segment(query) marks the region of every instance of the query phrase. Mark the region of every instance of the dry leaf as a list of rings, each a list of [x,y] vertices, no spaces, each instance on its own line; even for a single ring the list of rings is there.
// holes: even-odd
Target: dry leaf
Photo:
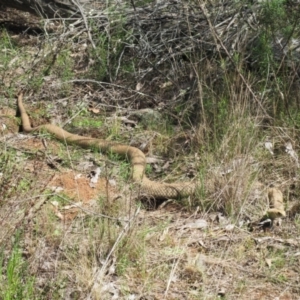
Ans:
[[[76,180],[82,177],[82,174],[78,173],[80,174],[76,174],[74,178]]]
[[[83,203],[81,202],[76,202],[76,204],[68,205],[62,207],[61,209],[64,210],[69,210],[73,208],[75,208],[82,207],[83,205]]]
[[[92,107],[93,108],[88,108],[88,112],[89,111],[95,114],[99,114],[100,113],[100,109]]]
[[[58,193],[64,190],[64,188],[59,186],[50,186],[50,188],[49,186],[50,190],[56,193]]]
[[[140,83],[137,83],[136,87],[136,91],[140,91],[142,89],[143,85],[139,82]]]
[[[299,167],[298,156],[297,154],[293,149],[291,142],[286,143],[286,148],[285,150],[287,154],[288,154],[295,160],[297,167]]]
[[[146,162],[147,164],[162,163],[163,161],[164,160],[154,157],[146,157]]]
[[[77,169],[83,171],[85,171],[92,168],[94,165],[92,161],[84,161],[80,162],[77,166]]]
[[[108,181],[111,186],[116,186],[117,184],[116,185],[116,180],[114,179],[109,179],[109,181]]]
[[[54,213],[60,220],[64,221],[65,219],[63,215],[59,212],[58,206],[58,202],[56,201],[52,201],[51,203],[54,207]]]
[[[268,267],[271,267],[272,265],[272,259],[268,259],[266,258],[265,260]]]
[[[203,240],[198,240],[199,245],[206,249],[207,249],[207,248],[204,243]]]
[[[162,167],[163,170],[165,170],[169,168],[170,164],[170,163],[168,160]]]
[[[162,89],[166,88],[167,87],[172,86],[172,82],[168,81],[169,82],[166,82],[160,85],[159,87]]]
[[[264,144],[266,149],[270,152],[271,155],[274,155],[273,148],[273,144],[270,142],[265,142],[265,144]]]
[[[228,231],[229,232],[234,230],[235,226],[236,225],[230,224],[225,227],[225,231]]]
[[[193,222],[190,222],[183,225],[183,228],[198,229],[203,229],[207,228],[208,224],[206,220],[202,219],[199,219]]]
[[[159,238],[159,241],[161,241],[165,240],[166,235],[169,233],[169,229],[167,226],[166,230],[165,228],[162,234]]]

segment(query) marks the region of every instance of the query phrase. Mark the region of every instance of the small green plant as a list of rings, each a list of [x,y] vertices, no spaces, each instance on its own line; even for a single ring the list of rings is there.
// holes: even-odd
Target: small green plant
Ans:
[[[44,82],[44,80],[42,76],[32,76],[28,82],[29,87],[34,90],[37,91],[41,88]]]
[[[282,60],[289,56],[288,50],[290,49],[289,44],[292,39],[298,37],[299,27],[299,17],[300,11],[291,6],[284,0],[274,0],[272,1],[263,1],[261,4],[261,11],[259,17],[260,28],[259,33],[259,37],[254,48],[254,55],[258,60],[261,74],[268,75],[273,72],[278,72],[278,67],[282,64]],[[280,45],[275,45],[280,39]],[[277,56],[277,60],[275,60],[275,56]]]
[[[247,291],[247,282],[244,280],[239,280],[237,284],[236,291],[238,294],[243,293],[246,289]]]
[[[7,152],[4,152],[0,154],[0,171],[1,175],[0,186],[0,194],[2,198],[2,203],[0,204],[3,204],[3,202],[10,193],[11,191],[10,184],[12,180],[13,175],[12,172],[12,168],[10,164],[12,160],[11,159],[11,154]]]
[[[0,58],[1,72],[3,76],[3,70],[6,70],[8,66],[9,63],[14,56],[17,55],[17,50],[8,33],[5,29],[0,30],[0,49],[1,53]]]
[[[143,276],[146,271],[145,267],[146,267],[144,259],[146,243],[145,245],[145,238],[149,228],[144,228],[140,231],[137,231],[133,234],[126,236],[121,242],[118,247],[118,252],[117,271],[119,275],[125,274],[126,270],[130,268],[134,267],[137,272],[138,272],[139,276]]]
[[[199,171],[199,184],[196,191],[197,199],[197,204],[199,204],[201,208],[201,211],[205,211],[209,210],[212,205],[211,201],[208,197],[205,185],[205,181],[206,171],[202,166]]]
[[[87,117],[85,118],[81,117],[79,118],[75,118],[77,119],[73,120],[72,125],[76,127],[85,128],[99,128],[103,126],[103,122],[102,120],[94,119],[90,118],[92,117]]]
[[[130,178],[131,171],[130,170],[130,165],[127,161],[123,161],[121,162],[120,163],[120,167],[119,165],[120,171],[120,176],[126,181],[128,181]]]
[[[120,255],[118,260],[117,269],[117,273],[119,276],[123,275],[126,271],[126,270],[132,263],[129,259],[127,255],[126,256],[124,252],[123,251],[123,255]]]
[[[132,68],[132,64],[125,63],[120,66],[120,58],[122,58],[124,49],[128,42],[131,37],[131,32],[126,29],[124,25],[126,19],[125,15],[117,14],[117,20],[113,20],[114,16],[113,12],[110,16],[111,17],[110,24],[114,25],[108,28],[109,32],[106,31],[104,32],[98,30],[98,25],[92,20],[90,23],[91,28],[96,28],[92,31],[98,32],[98,36],[95,35],[94,42],[95,40],[96,47],[89,50],[91,56],[95,62],[91,71],[93,77],[98,80],[103,80],[108,77],[112,82],[118,75],[118,73],[123,71],[123,67],[128,70]],[[114,12],[115,7],[111,5],[108,10],[109,11]]]
[[[151,3],[152,3],[152,0],[136,0],[138,1],[134,1],[134,5],[137,7],[142,7]]]
[[[277,283],[281,283],[288,282],[288,279],[286,275],[284,274],[279,274],[276,278],[276,280],[273,280]]]
[[[72,199],[70,199],[67,195],[63,193],[57,194],[52,195],[54,193],[51,191],[47,191],[47,194],[51,195],[51,196],[51,201],[56,202],[61,206],[68,205],[73,202]]]
[[[281,250],[273,250],[271,254],[272,260],[271,269],[273,270],[277,269],[281,269],[285,266],[286,262],[285,251]]]
[[[9,33],[4,29],[0,28],[0,79],[2,90],[6,92],[12,99],[15,94],[15,87],[13,83],[15,77],[20,77],[20,75],[15,73],[13,78],[11,74],[7,74],[10,70],[12,68],[16,67],[20,61],[18,58],[19,56],[19,51],[12,39],[10,37]],[[7,84],[2,84],[5,82]]]
[[[109,135],[108,139],[112,139],[113,140],[117,139],[120,135],[121,128],[121,124],[120,120],[116,119],[114,119],[112,124],[110,124],[109,129]]]
[[[66,81],[72,79],[74,74],[73,75],[74,59],[72,59],[70,50],[67,47],[66,49],[61,51],[57,56],[56,64],[55,67],[56,67],[55,70],[57,74],[61,79],[62,81]]]
[[[287,16],[285,8],[285,0],[275,0],[271,1],[268,1],[262,2],[262,17],[264,25],[269,27],[272,30],[280,28],[281,30],[281,28],[277,26],[281,26],[283,21],[286,20]],[[285,26],[288,24],[286,22]]]
[[[298,230],[300,230],[300,214],[298,213],[297,213],[294,220],[294,223]]]
[[[34,290],[34,286],[35,278],[27,273],[27,265],[22,256],[21,250],[18,244],[19,239],[17,235],[16,241],[9,256],[6,261],[4,248],[2,250],[0,256],[0,298],[4,300],[19,299],[37,299]]]
[[[149,164],[147,164],[145,170],[146,175],[148,175],[152,173],[152,166]]]
[[[61,50],[58,54],[56,58],[55,64],[53,68],[52,72],[56,73],[56,74],[64,84],[62,86],[62,96],[68,96],[71,91],[72,85],[67,83],[70,80],[74,77],[73,68],[74,70],[74,59],[70,56],[71,52],[70,51],[66,46],[65,49]]]

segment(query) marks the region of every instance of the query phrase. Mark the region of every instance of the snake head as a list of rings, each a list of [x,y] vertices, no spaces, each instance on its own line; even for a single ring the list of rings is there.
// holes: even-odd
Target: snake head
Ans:
[[[272,208],[268,210],[264,216],[265,217],[269,219],[274,220],[278,218],[282,218],[286,217],[286,213],[285,211],[281,209]]]

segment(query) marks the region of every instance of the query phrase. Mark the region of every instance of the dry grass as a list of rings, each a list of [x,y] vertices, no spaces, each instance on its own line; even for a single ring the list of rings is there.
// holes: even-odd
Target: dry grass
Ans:
[[[90,49],[80,49],[81,43],[63,45],[57,41],[57,52],[53,53],[47,40],[38,36],[42,43],[18,37],[3,31],[0,35],[6,55],[0,57],[5,88],[0,93],[0,107],[11,107],[4,114],[12,114],[15,108],[14,94],[21,86],[28,89],[26,104],[34,122],[53,120],[62,124],[72,122],[70,129],[85,135],[104,137],[141,147],[154,162],[146,169],[153,180],[174,181],[192,180],[200,183],[196,196],[180,201],[154,202],[149,199],[141,203],[138,192],[131,186],[129,165],[113,156],[105,157],[98,153],[60,144],[47,136],[25,137],[16,133],[18,120],[13,117],[1,117],[0,164],[0,242],[0,299],[218,299],[297,299],[299,294],[299,211],[296,204],[292,213],[277,226],[265,231],[256,227],[251,232],[248,224],[259,220],[268,208],[267,188],[275,185],[283,192],[286,210],[299,202],[299,169],[296,158],[285,151],[288,142],[297,154],[299,146],[298,129],[282,110],[282,119],[277,119],[272,96],[253,99],[253,88],[258,96],[262,86],[253,73],[241,76],[241,69],[229,70],[220,67],[215,59],[196,60],[196,56],[182,65],[182,60],[170,60],[170,68],[161,67],[160,72],[152,73],[154,79],[143,82],[142,91],[136,88],[140,78],[134,82],[131,75],[125,81],[130,53],[123,53],[125,69],[119,68],[115,81],[110,84],[92,78],[80,79],[77,74],[95,75],[94,63],[89,61]],[[101,168],[101,178],[94,187],[87,176],[97,167]],[[139,114],[140,109],[150,106],[159,114],[147,120],[145,111]],[[265,142],[272,142],[274,155],[265,146]],[[87,127],[84,133],[73,124],[83,124]],[[134,123],[121,121],[124,115]],[[36,45],[41,45],[37,55],[34,50]],[[21,291],[17,287],[21,283],[25,287]],[[261,106],[271,114],[266,115]]]
[[[19,245],[26,263],[26,277],[34,276],[35,297],[49,299],[71,298],[80,299],[110,299],[114,298],[129,299],[133,297],[159,299],[214,299],[219,295],[225,294],[228,299],[269,299],[278,296],[284,299],[293,299],[298,292],[297,283],[297,251],[299,242],[296,238],[299,228],[297,219],[285,219],[281,227],[274,227],[270,233],[249,232],[246,223],[260,218],[267,207],[266,188],[271,184],[279,186],[289,201],[298,193],[294,182],[297,171],[294,161],[284,151],[272,156],[264,147],[265,136],[261,134],[261,127],[258,118],[239,115],[225,131],[219,145],[211,152],[203,150],[185,157],[186,162],[198,157],[191,167],[196,172],[200,165],[200,174],[196,176],[204,185],[196,198],[179,203],[171,202],[156,210],[150,211],[139,209],[128,187],[128,177],[122,177],[118,165],[123,162],[116,161],[108,163],[116,170],[108,170],[106,180],[115,179],[118,185],[108,195],[104,180],[102,188],[104,192],[92,201],[87,201],[74,212],[69,204],[76,204],[73,192],[68,193],[46,192],[46,187],[54,186],[53,175],[59,171],[49,167],[35,152],[36,142],[27,145],[33,154],[18,156],[14,148],[24,146],[24,141],[3,142],[2,146],[8,156],[2,168],[3,177],[2,192],[4,184],[8,193],[1,192],[3,199],[1,213],[6,215],[2,219],[2,244],[6,244],[5,256],[9,261],[13,240],[8,239],[17,229],[21,231]],[[74,148],[64,148],[68,155],[61,158],[76,170],[91,154]],[[274,129],[268,132],[279,145],[283,136],[290,136],[289,129]],[[75,185],[65,184],[79,193],[87,188],[80,180]],[[171,177],[178,178],[178,172],[186,172],[185,168],[169,168]],[[182,161],[181,152],[177,152],[177,165]],[[24,188],[19,187],[26,178],[30,178]],[[34,209],[39,200],[44,204]],[[199,140],[192,141],[194,149]],[[28,170],[19,177],[20,170]],[[53,204],[54,200],[58,202],[57,210]],[[48,157],[56,154],[47,152]],[[53,151],[62,148],[58,145]],[[86,190],[84,195],[91,195]]]

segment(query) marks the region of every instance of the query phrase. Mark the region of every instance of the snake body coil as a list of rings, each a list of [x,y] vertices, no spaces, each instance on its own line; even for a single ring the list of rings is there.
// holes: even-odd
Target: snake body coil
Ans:
[[[30,121],[23,104],[23,95],[19,93],[18,100],[18,106],[21,116],[23,131],[28,133],[43,130],[55,136],[59,140],[67,143],[68,144],[74,144],[86,148],[96,148],[103,152],[121,155],[130,161],[132,169],[132,181],[139,186],[142,193],[148,195],[146,196],[162,199],[175,199],[187,197],[195,192],[195,185],[187,182],[170,184],[166,183],[161,183],[148,179],[145,174],[146,160],[144,153],[140,150],[138,148],[122,144],[111,142],[105,140],[87,137],[82,136],[70,133],[55,125],[51,124],[47,124],[35,127],[31,127]]]

